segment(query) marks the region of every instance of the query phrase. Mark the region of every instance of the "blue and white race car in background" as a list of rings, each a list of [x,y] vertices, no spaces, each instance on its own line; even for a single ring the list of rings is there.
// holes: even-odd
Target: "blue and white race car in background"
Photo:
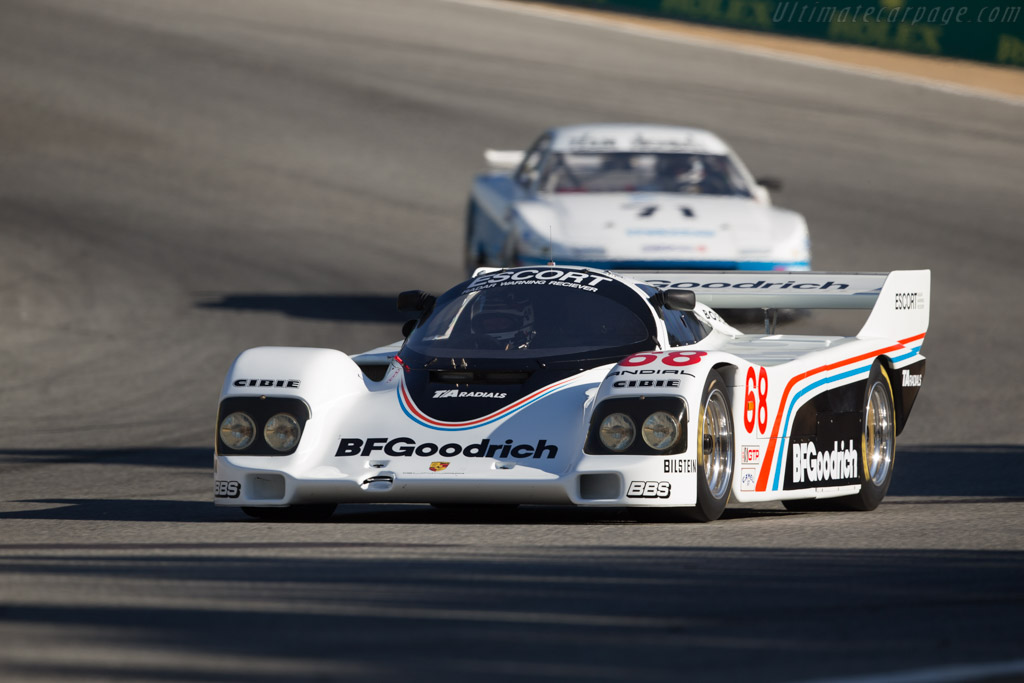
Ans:
[[[810,270],[810,244],[806,222],[801,214],[772,206],[768,189],[779,187],[777,180],[756,180],[735,153],[717,136],[705,130],[661,125],[595,124],[560,127],[545,132],[526,152],[486,150],[485,156],[492,171],[476,177],[468,204],[465,260],[468,275],[481,266],[539,265],[550,261],[612,269]]]

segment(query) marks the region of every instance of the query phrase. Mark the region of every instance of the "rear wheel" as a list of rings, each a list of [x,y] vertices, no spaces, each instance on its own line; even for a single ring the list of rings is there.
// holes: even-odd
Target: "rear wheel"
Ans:
[[[861,443],[861,491],[857,494],[836,499],[836,503],[844,509],[867,511],[877,508],[886,494],[891,483],[895,456],[895,415],[892,386],[885,368],[877,361],[869,374],[864,405],[864,418]]]
[[[264,507],[242,507],[242,511],[249,516],[262,521],[275,522],[314,522],[325,521],[332,516],[336,508],[336,504],[305,504],[280,508]]]
[[[784,501],[784,507],[793,511],[842,510],[870,511],[877,508],[887,492],[891,482],[894,467],[895,413],[892,388],[887,372],[881,363],[876,362],[869,373],[863,407],[863,421],[860,456],[860,470],[859,474],[861,489],[857,494],[829,499]]]
[[[683,509],[683,515],[692,521],[706,522],[718,519],[726,507],[732,486],[735,444],[732,416],[725,382],[720,374],[713,370],[707,377],[698,416],[697,454],[698,462],[697,502],[695,507]]]

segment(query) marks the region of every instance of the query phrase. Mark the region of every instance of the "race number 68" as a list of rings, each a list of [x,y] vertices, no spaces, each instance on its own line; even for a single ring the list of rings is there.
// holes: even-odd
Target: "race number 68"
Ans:
[[[663,364],[674,367],[680,367],[692,365],[700,362],[701,358],[708,354],[704,351],[688,350],[681,351],[637,353],[624,359],[618,365],[626,367],[635,367],[650,364],[660,359]]]
[[[762,366],[756,374],[753,367],[749,367],[746,374],[744,396],[744,427],[748,433],[753,433],[756,424],[758,432],[762,434],[767,431],[768,413],[767,397],[768,387],[768,379],[766,370]]]

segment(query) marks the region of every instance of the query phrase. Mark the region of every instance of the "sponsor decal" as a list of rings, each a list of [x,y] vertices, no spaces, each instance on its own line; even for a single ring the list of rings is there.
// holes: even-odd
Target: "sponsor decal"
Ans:
[[[631,228],[627,230],[627,235],[640,236],[673,236],[696,237],[715,237],[716,233],[714,230],[701,230],[685,229],[663,228]]]
[[[455,443],[439,444],[428,442],[417,443],[414,439],[406,437],[389,438],[341,438],[335,457],[359,456],[367,457],[376,452],[393,457],[409,457],[413,456],[428,457],[438,456],[448,458],[459,456],[484,458],[517,458],[554,459],[558,452],[558,447],[542,439],[535,444],[516,443],[511,439],[507,439],[502,443],[492,443],[490,439],[467,445]]]
[[[293,379],[289,380],[275,379],[237,379],[233,381],[233,386],[240,387],[250,387],[269,388],[273,387],[280,388],[299,388],[300,384],[300,380]]]
[[[430,471],[435,472],[441,471],[446,469],[450,464],[450,462],[440,461],[435,461],[430,463],[429,467]]]
[[[668,375],[685,375],[694,378],[694,374],[686,371],[669,368],[663,369],[646,369],[634,370],[618,368],[608,373],[611,376],[626,376],[667,374]]]
[[[628,487],[626,496],[629,498],[668,498],[671,494],[671,483],[662,481],[631,481]]]
[[[686,289],[717,289],[721,290],[728,289],[736,290],[759,289],[770,289],[774,288],[783,289],[814,290],[845,290],[850,288],[850,284],[830,280],[818,282],[789,280],[785,282],[768,282],[763,280],[738,282],[704,282],[682,281],[674,282],[666,280],[652,280],[644,280],[649,284],[661,288]]]
[[[670,380],[620,380],[613,382],[613,388],[629,388],[674,387],[679,387],[680,381],[676,379]]]
[[[635,354],[628,357],[619,362],[619,367],[634,367],[646,365],[659,361],[664,365],[675,367],[687,366],[699,363],[703,356],[708,355],[706,351],[685,350],[683,351],[655,352],[648,352]]]
[[[919,374],[915,375],[910,373],[906,368],[902,372],[902,387],[921,387],[922,385],[923,376]]]
[[[692,135],[688,134],[673,138],[650,138],[641,133],[636,133],[630,144],[631,151],[649,151],[680,152],[687,151],[697,153],[705,151],[703,147],[699,145]]]
[[[687,245],[644,245],[641,250],[646,253],[680,252],[691,252],[695,250],[694,247]]]
[[[591,292],[598,292],[598,286],[604,282],[611,282],[613,278],[596,275],[592,272],[580,271],[571,271],[554,268],[528,268],[509,271],[499,271],[479,276],[470,282],[465,291],[478,291],[500,286],[538,285],[559,286],[585,290]]]
[[[404,383],[400,384],[397,390],[400,407],[407,416],[417,423],[428,428],[443,431],[462,431],[479,427],[501,420],[569,385],[577,380],[574,376],[549,385],[511,403],[485,416],[468,421],[448,422],[433,419],[416,407]]]
[[[696,457],[691,458],[672,458],[664,460],[664,473],[674,473],[693,474],[697,472],[697,466]]]
[[[501,399],[506,398],[507,394],[503,392],[464,391],[460,391],[455,388],[450,390],[435,390],[433,397],[434,399],[451,398],[484,398]]]
[[[895,295],[895,310],[899,311],[908,310],[923,310],[926,304],[924,294],[917,292],[897,292]]]
[[[740,481],[740,485],[741,491],[752,491],[756,490],[756,468],[741,468]]]
[[[241,485],[239,481],[215,480],[214,495],[215,498],[238,498],[241,491]]]
[[[761,451],[760,447],[743,446],[742,449],[742,463],[759,463],[761,458]]]
[[[797,488],[816,485],[824,486],[859,482],[858,464],[860,455],[854,446],[854,439],[846,441],[834,441],[832,450],[821,450],[812,442],[792,444],[792,482]]]
[[[584,132],[580,134],[570,137],[568,141],[568,145],[571,149],[579,151],[588,150],[615,150],[617,145],[615,137],[599,137],[588,132]]]

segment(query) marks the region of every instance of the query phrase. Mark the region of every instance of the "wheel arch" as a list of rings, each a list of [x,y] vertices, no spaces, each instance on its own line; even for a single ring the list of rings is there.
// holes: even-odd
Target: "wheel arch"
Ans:
[[[917,390],[915,386],[911,392],[897,382],[899,376],[891,356],[883,355],[876,358],[876,362],[880,364],[888,377],[895,415],[895,435],[899,437],[905,426],[917,395]],[[923,375],[924,360],[918,362]],[[916,363],[909,367],[917,367]]]

